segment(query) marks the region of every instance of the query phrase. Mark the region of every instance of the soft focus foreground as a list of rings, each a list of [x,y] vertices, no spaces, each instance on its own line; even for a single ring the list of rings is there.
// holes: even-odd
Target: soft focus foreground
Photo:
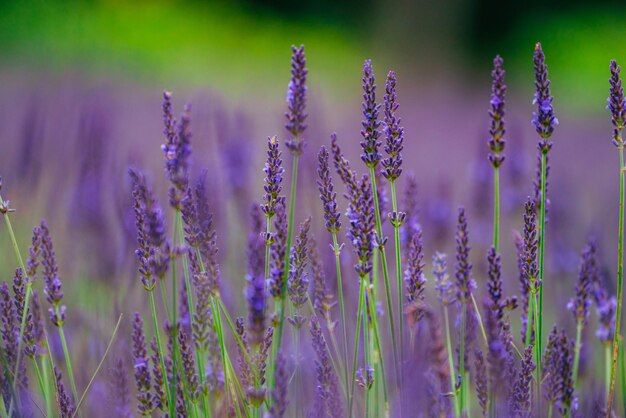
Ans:
[[[616,63],[603,76],[610,103],[604,119],[558,115],[559,97],[554,100],[544,55],[539,43],[527,61],[527,72],[535,77],[533,108],[522,91],[507,91],[503,59],[495,58],[490,93],[489,77],[469,97],[441,98],[435,88],[423,90],[426,100],[416,102],[401,76],[365,61],[360,92],[358,73],[343,73],[353,88],[342,87],[352,98],[327,106],[309,85],[304,48],[294,48],[289,77],[286,50],[276,67],[288,82],[286,110],[277,106],[279,99],[234,110],[215,93],[195,94],[186,106],[182,94],[129,93],[119,86],[89,92],[69,85],[44,86],[25,100],[19,82],[5,95],[3,117],[2,188],[2,277],[14,277],[0,287],[3,416],[273,416],[593,416],[624,415],[626,369],[616,313],[621,311],[624,194],[623,153],[624,97]],[[285,130],[276,128],[285,113]],[[601,99],[592,107],[605,108]],[[355,104],[362,92],[362,108]]]

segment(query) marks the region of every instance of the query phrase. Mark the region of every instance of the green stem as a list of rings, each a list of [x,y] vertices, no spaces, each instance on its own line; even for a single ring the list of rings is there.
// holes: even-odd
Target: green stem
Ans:
[[[398,330],[400,346],[400,356],[401,366],[403,366],[404,362],[404,349],[403,336],[404,332],[403,317],[403,282],[402,275],[401,254],[400,231],[399,225],[394,226],[394,236],[395,254],[397,286],[398,308],[398,318],[399,330]],[[391,181],[390,183],[392,202],[393,211],[397,213],[397,199],[396,194],[395,181]],[[377,200],[377,196],[374,197],[375,201]],[[401,367],[401,373],[404,368]],[[400,377],[402,382],[402,373]]]
[[[455,415],[456,418],[460,417],[460,411],[458,398],[456,389],[455,388],[455,371],[452,351],[451,338],[450,327],[449,322],[449,318],[447,306],[444,305],[443,309],[444,311],[445,330],[446,336],[446,345],[448,357],[451,391],[453,395],[453,400]]]
[[[494,203],[493,226],[493,246],[497,254],[499,251],[499,242],[500,220],[500,177],[499,168],[495,167],[494,170]]]
[[[606,344],[605,347],[605,389],[607,396],[609,391],[610,383],[611,363],[612,357],[612,348],[611,344]]]
[[[292,172],[291,187],[288,219],[286,245],[287,250],[285,256],[284,273],[286,277],[290,268],[290,252],[293,229],[297,187],[298,165],[299,155],[293,155]],[[277,349],[281,347],[286,307],[287,281],[286,279],[283,282],[283,287],[281,295],[281,309],[277,337],[274,341],[276,343]]]
[[[42,355],[41,359],[44,390],[43,394],[46,400],[46,413],[48,417],[53,417],[52,406],[52,400],[50,394],[50,382],[47,364],[47,357]],[[36,359],[35,362],[36,364]]]
[[[375,340],[375,346],[376,348],[378,361],[380,366],[381,374],[380,379],[382,383],[383,395],[385,406],[385,416],[388,416],[389,410],[388,392],[387,383],[382,352],[382,345],[380,341],[380,335],[378,323],[378,319],[376,313],[376,307],[375,305],[376,297],[375,293],[371,299],[370,297],[370,312],[372,312],[372,324]],[[372,289],[375,291],[375,288]]]
[[[461,323],[460,327],[459,350],[459,370],[458,372],[461,377],[461,382],[459,390],[459,405],[460,415],[462,416],[466,413],[465,408],[465,398],[464,394],[466,385],[465,378],[465,333],[467,306],[465,302],[462,302],[461,307]]]
[[[350,385],[349,408],[349,412],[348,417],[352,417],[353,406],[354,400],[354,391],[356,376],[356,372],[358,352],[360,341],[361,319],[361,313],[363,309],[365,290],[366,283],[365,285],[366,276],[362,276],[360,280],[358,305],[357,312],[357,320],[354,343],[354,347],[352,369],[352,379]]]
[[[47,392],[41,372],[37,362],[36,357],[32,357],[33,367],[34,368],[40,390],[43,397],[46,405],[46,409],[48,409],[49,401]]]
[[[613,406],[618,355],[618,350],[619,346],[618,341],[621,331],[620,327],[623,293],[623,254],[624,224],[625,194],[624,190],[625,186],[624,169],[624,149],[621,145],[619,148],[620,172],[619,224],[618,237],[618,256],[617,279],[617,307],[615,321],[612,362],[611,364],[610,383],[607,404],[607,417],[610,416]],[[621,140],[621,129],[618,134]]]
[[[387,308],[389,318],[393,352],[397,380],[400,376],[400,365],[398,359],[398,352],[395,331],[394,310],[390,286],[387,260],[384,246],[379,247],[380,252],[386,296]],[[375,211],[377,235],[382,239],[383,235],[381,218],[376,181],[375,172],[374,167],[370,167],[370,178]]]
[[[59,324],[58,329],[64,354],[64,356],[68,372],[70,384],[71,386],[74,398],[74,405],[77,405],[79,400],[78,395],[76,388],[73,370],[71,362],[71,359],[68,348],[63,325]],[[60,319],[61,317],[60,309],[58,305],[55,305],[56,317]]]
[[[578,319],[577,324],[576,335],[575,350],[574,357],[573,372],[572,376],[574,387],[576,387],[579,368],[579,363],[581,347],[582,332],[583,326],[583,320]]]
[[[368,315],[369,307],[367,306],[366,307],[362,312],[363,317],[362,321],[364,336],[364,343],[365,363],[364,374],[366,374],[366,367],[372,367],[371,355],[370,350],[370,321]],[[363,390],[365,390],[365,417],[369,418],[370,404],[371,399],[370,394],[371,389],[367,387]],[[365,301],[368,306],[368,294],[366,289]]]
[[[535,368],[537,387],[537,407],[540,414],[542,410],[542,390],[541,379],[542,373],[540,367]],[[538,332],[536,332],[534,349],[535,355],[535,361],[537,365],[540,365],[541,357],[541,347],[538,341]],[[536,292],[533,296],[534,302],[534,306],[535,324],[538,324],[541,320],[540,313],[540,309],[537,309],[538,305]]]
[[[167,369],[165,365],[165,359],[162,347],[155,301],[154,298],[154,289],[148,291],[149,297],[154,330],[157,346],[161,368],[164,376],[167,377]],[[175,411],[171,395],[170,386],[167,378],[166,377],[164,382],[170,415],[174,416]]]
[[[547,195],[546,191],[547,173],[547,153],[541,153],[541,197],[540,220],[539,261],[539,278],[540,282],[539,291],[539,301],[536,309],[538,312],[538,320],[536,323],[536,346],[539,353],[541,353],[542,347],[543,323],[543,294],[544,282],[543,284],[544,274],[545,244],[545,239],[546,235],[545,230],[546,207]],[[541,354],[538,355],[536,361],[536,367],[540,377],[542,373]],[[541,398],[539,398],[537,402],[541,403]]]
[[[340,309],[343,339],[344,373],[346,392],[348,394],[347,403],[350,404],[349,384],[348,363],[347,333],[346,329],[345,308],[343,293],[342,274],[341,275],[340,253],[341,250],[338,244],[337,236],[337,232],[332,232],[333,243],[333,247],[335,258],[336,276],[337,280],[338,296]]]

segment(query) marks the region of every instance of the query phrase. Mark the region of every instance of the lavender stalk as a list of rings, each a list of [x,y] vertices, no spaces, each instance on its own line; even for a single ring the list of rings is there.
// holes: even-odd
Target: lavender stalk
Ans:
[[[620,324],[623,299],[623,285],[624,219],[625,201],[624,144],[622,132],[625,124],[626,100],[624,95],[620,73],[621,69],[613,59],[610,66],[611,76],[610,81],[610,93],[607,109],[611,111],[612,121],[614,126],[613,139],[613,144],[618,148],[619,156],[619,162],[620,190],[618,244],[617,291],[617,307],[613,340],[613,349],[610,378],[610,384],[607,402],[607,417],[611,414],[615,388],[616,372],[619,348],[619,339],[621,331]]]
[[[537,105],[537,111],[533,113],[533,123],[540,138],[538,146],[541,156],[541,192],[539,254],[539,297],[536,315],[538,319],[536,334],[536,369],[541,373],[542,367],[541,363],[543,304],[543,288],[545,241],[546,207],[547,158],[552,145],[550,138],[558,121],[554,113],[554,109],[552,104],[553,98],[550,93],[550,82],[544,54],[540,43],[535,44],[534,59],[535,81],[536,90],[533,103]]]
[[[494,68],[491,74],[492,78],[492,91],[490,103],[491,107],[489,114],[491,120],[490,131],[490,139],[488,143],[490,151],[488,158],[494,170],[494,208],[493,231],[493,246],[496,252],[499,252],[500,209],[500,171],[499,169],[505,158],[502,154],[505,146],[505,141],[503,137],[506,132],[504,121],[505,109],[504,111],[505,102],[506,86],[504,83],[505,72],[503,68],[503,60],[498,54],[493,61]]]

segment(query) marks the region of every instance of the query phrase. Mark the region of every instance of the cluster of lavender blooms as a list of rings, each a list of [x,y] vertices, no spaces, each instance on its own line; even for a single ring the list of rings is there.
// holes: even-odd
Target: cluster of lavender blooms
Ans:
[[[494,240],[483,259],[472,246],[472,223],[464,206],[457,211],[453,256],[434,248],[431,265],[427,267],[426,227],[418,209],[417,178],[405,174],[402,155],[408,137],[401,125],[396,72],[388,71],[382,103],[377,102],[375,76],[371,60],[364,62],[360,169],[347,159],[335,134],[316,152],[308,153],[305,138],[307,75],[305,47],[292,47],[291,76],[287,91],[286,140],[275,134],[267,139],[263,189],[258,191],[259,202],[248,202],[248,227],[229,226],[233,234],[246,232],[244,257],[234,256],[242,270],[221,262],[213,213],[216,198],[207,189],[207,170],[193,179],[191,105],[175,118],[172,93],[163,93],[164,168],[169,185],[167,208],[159,204],[158,194],[143,169],[129,168],[136,243],[136,279],[133,285],[145,300],[129,318],[121,316],[94,372],[83,380],[72,366],[72,353],[88,349],[66,323],[73,320],[73,308],[68,311],[50,227],[45,220],[35,227],[25,264],[10,221],[17,215],[0,196],[0,211],[18,263],[12,282],[0,282],[0,416],[62,416],[264,417],[423,416],[437,417],[494,416],[611,416],[621,412],[612,399],[626,388],[616,385],[615,361],[625,362],[620,330],[621,289],[615,292],[602,264],[598,242],[591,238],[581,251],[578,275],[560,286],[572,298],[563,307],[572,312],[545,332],[543,301],[560,300],[543,287],[553,279],[544,265],[548,162],[556,120],[545,55],[539,43],[534,50],[535,91],[532,123],[538,135],[538,176],[528,182],[528,197],[520,212],[521,232],[513,232],[514,254],[501,253],[499,228],[499,194],[494,201]],[[507,132],[505,122],[506,91],[504,61],[499,55],[494,59],[485,157],[496,173],[503,165]],[[612,139],[621,154],[620,176],[624,176],[622,132],[626,122],[620,67],[611,60],[608,107],[614,128]],[[317,165],[316,204],[296,211],[297,169],[300,158]],[[518,283],[510,283],[502,262],[516,260]],[[129,354],[107,359],[113,341]],[[95,391],[107,391],[108,403],[99,405]],[[43,290],[50,311],[46,319],[39,296]],[[283,181],[286,174],[292,175],[291,191],[286,193]],[[600,373],[592,369],[601,358],[607,368]],[[246,302],[245,312],[232,302],[239,297]],[[395,187],[403,187],[404,201],[398,202]],[[294,170],[288,174],[283,155],[293,163]],[[232,271],[245,270],[241,281],[233,277]],[[595,325],[597,342],[585,331]],[[338,193],[345,197],[345,212],[340,207]],[[384,233],[393,233],[393,247]],[[515,286],[520,294],[506,294]],[[507,162],[517,157],[511,149]]]

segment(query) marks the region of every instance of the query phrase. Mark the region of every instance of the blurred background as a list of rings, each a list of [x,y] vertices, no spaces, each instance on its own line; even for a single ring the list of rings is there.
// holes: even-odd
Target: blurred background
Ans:
[[[362,62],[371,57],[381,92],[387,70],[397,70],[400,113],[406,130],[405,171],[416,173],[428,257],[436,250],[452,250],[456,207],[468,207],[478,282],[484,281],[484,255],[491,236],[491,169],[487,162],[488,114],[492,60],[497,53],[504,57],[508,85],[506,161],[504,165],[503,247],[507,293],[518,292],[512,230],[521,226],[521,204],[531,192],[536,163],[536,135],[531,125],[533,86],[532,52],[535,42],[541,41],[547,58],[558,120],[551,157],[548,262],[552,289],[571,295],[580,251],[590,233],[599,238],[608,283],[614,282],[617,219],[618,155],[611,143],[611,127],[606,105],[610,59],[626,62],[625,4],[617,0],[572,1],[558,0],[499,1],[491,0],[369,0],[93,1],[59,2],[27,0],[0,3],[0,174],[3,179],[2,195],[18,211],[12,216],[24,252],[33,226],[45,216],[57,241],[67,298],[73,301],[69,322],[85,322],[107,335],[116,311],[130,312],[146,301],[135,278],[135,237],[126,167],[136,164],[147,171],[165,207],[167,186],[163,172],[161,104],[163,89],[173,91],[176,114],[189,102],[193,105],[194,173],[208,169],[218,229],[222,262],[230,304],[243,304],[243,255],[250,204],[260,198],[266,136],[287,137],[284,128],[285,94],[289,76],[290,45],[305,44],[309,71],[307,149],[305,153],[299,221],[311,213],[320,226],[322,214],[314,187],[316,152],[334,130],[356,169],[363,170],[358,157]],[[0,278],[10,279],[15,262],[3,223],[0,227]],[[114,288],[120,291],[101,293],[92,290]],[[556,315],[573,324],[567,312]],[[319,241],[327,239],[318,227]]]

